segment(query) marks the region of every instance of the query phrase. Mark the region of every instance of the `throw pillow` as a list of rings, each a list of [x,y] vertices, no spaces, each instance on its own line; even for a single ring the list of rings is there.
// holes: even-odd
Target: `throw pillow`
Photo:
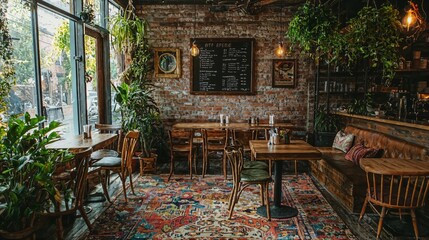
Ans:
[[[360,144],[356,144],[348,151],[345,157],[347,160],[351,161],[357,165],[359,165],[360,160],[361,158],[365,158],[376,157],[379,151],[379,149],[376,149],[363,146],[365,145]]]
[[[349,150],[352,146],[354,138],[354,135],[352,134],[347,134],[341,130],[336,134],[332,147],[340,150],[346,153],[346,152],[350,151]]]

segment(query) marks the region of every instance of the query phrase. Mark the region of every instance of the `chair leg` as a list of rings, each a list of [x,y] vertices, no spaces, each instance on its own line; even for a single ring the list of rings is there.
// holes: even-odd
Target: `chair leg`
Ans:
[[[126,190],[126,176],[124,176],[120,173],[119,173],[122,184],[123,190],[125,200],[126,204],[128,202]]]
[[[236,186],[236,185],[237,184],[233,183],[233,187],[232,187],[228,202],[229,203],[228,206],[228,211],[232,210],[231,209],[233,198]]]
[[[384,219],[386,212],[386,207],[382,207],[382,211],[381,212],[379,221],[377,231],[377,238],[378,240],[381,233],[382,228]]]
[[[63,235],[64,231],[62,221],[62,217],[61,215],[56,217],[56,230],[57,240],[61,240],[64,239]]]
[[[101,177],[102,181],[101,180],[103,192],[105,196],[108,201],[108,202],[112,203],[110,199],[109,194],[107,187],[107,175],[103,176],[101,176],[102,174],[100,169],[99,174],[100,174],[99,176]]]
[[[190,178],[192,181],[192,164],[193,160],[192,162],[193,157],[192,154],[192,150],[191,152],[188,156],[188,161],[190,174]]]
[[[202,172],[202,176],[204,179],[207,169],[207,160],[208,156],[207,156],[208,154],[206,150],[203,150],[203,163]]]
[[[134,189],[133,185],[132,174],[131,173],[129,174],[130,186],[131,190],[133,195],[136,195]]]
[[[231,219],[232,217],[233,212],[236,202],[238,202],[238,193],[240,186],[236,186],[234,192],[233,190],[232,202],[230,206],[229,213],[229,218],[227,219]]]
[[[272,160],[268,160],[269,170],[269,176],[272,176]]]
[[[92,231],[92,226],[87,215],[83,206],[79,206],[78,208],[80,213],[86,224],[87,225],[89,230]]]
[[[360,215],[359,219],[359,223],[361,221],[365,213],[368,202],[368,196],[366,196],[366,197],[363,204]]]
[[[174,161],[173,157],[174,159],[173,155],[171,155],[170,162],[170,173],[167,181],[170,181],[170,179],[174,171]]]
[[[262,184],[260,184],[260,197],[262,206],[266,205],[265,204],[264,193],[265,192],[264,185]]]
[[[297,165],[297,160],[294,160],[295,168],[295,175],[298,176]]]
[[[415,236],[416,239],[418,239],[418,234],[419,236],[417,221],[415,211],[415,209],[411,209],[410,211],[411,211],[412,222]]]
[[[223,152],[223,156],[222,160],[223,168],[224,179],[227,180],[227,165],[226,156],[225,152]]]

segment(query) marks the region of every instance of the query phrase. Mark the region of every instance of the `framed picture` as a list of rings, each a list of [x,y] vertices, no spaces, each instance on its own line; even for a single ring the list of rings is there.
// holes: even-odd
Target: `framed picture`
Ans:
[[[297,61],[294,59],[274,59],[273,62],[272,86],[273,87],[288,87],[292,88],[295,87],[296,80],[297,76]]]
[[[181,74],[181,62],[180,49],[176,48],[155,48],[154,63],[155,77],[164,78],[180,78]]]

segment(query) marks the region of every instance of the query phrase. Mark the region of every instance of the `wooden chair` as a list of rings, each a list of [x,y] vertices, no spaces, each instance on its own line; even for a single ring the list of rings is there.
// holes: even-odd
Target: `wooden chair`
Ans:
[[[251,149],[250,148],[249,141],[254,139],[255,131],[253,130],[240,130],[234,129],[232,132],[232,137],[233,141],[239,140],[241,144],[242,144],[244,153],[246,156],[246,153],[250,153]]]
[[[269,191],[268,193],[269,184],[272,180],[267,170],[257,169],[243,169],[244,162],[243,159],[243,148],[240,146],[229,146],[225,148],[225,153],[230,163],[232,172],[233,182],[233,186],[232,191],[229,198],[229,215],[228,219],[231,219],[235,205],[238,201],[243,190],[252,184],[256,184],[260,185],[261,203],[266,206],[267,215],[269,222],[271,219],[270,205],[269,198]]]
[[[95,123],[95,128],[99,130],[100,133],[109,133],[118,134],[118,141],[112,145],[107,148],[97,150],[92,153],[91,156],[92,161],[97,161],[105,157],[118,157],[120,153],[121,147],[121,127],[108,124],[101,124]]]
[[[78,209],[90,231],[93,229],[84,209],[84,199],[87,176],[92,148],[91,148],[75,153],[71,169],[63,171],[60,174],[52,176],[56,184],[57,188],[61,194],[61,200],[53,202],[52,206],[40,214],[43,215],[56,218],[56,229],[57,239],[63,239],[64,231],[62,220],[62,216],[73,214],[75,214]],[[66,201],[65,195],[69,192],[72,188],[73,197],[70,201]]]
[[[207,171],[208,160],[208,156],[210,152],[222,152],[222,166],[224,177],[226,180],[227,178],[227,164],[226,157],[224,153],[224,150],[227,145],[228,141],[228,130],[215,130],[203,129],[203,161],[202,176],[204,177]]]
[[[121,157],[106,157],[93,164],[94,167],[101,167],[100,175],[104,169],[105,175],[102,179],[102,183],[103,191],[108,201],[111,202],[107,188],[107,178],[110,174],[110,171],[117,172],[120,178],[122,183],[125,202],[127,202],[126,187],[126,178],[129,176],[131,190],[134,195],[134,191],[132,179],[132,159],[135,151],[135,147],[139,137],[140,132],[136,131],[129,131],[124,138],[122,146]]]
[[[375,213],[376,212],[380,217],[377,232],[377,239],[379,238],[383,225],[383,221],[388,209],[398,209],[401,218],[402,216],[402,210],[410,210],[414,230],[415,238],[418,239],[418,230],[415,209],[424,206],[429,188],[429,179],[426,173],[424,175],[417,173],[411,174],[407,172],[407,173],[403,175],[396,173],[389,174],[389,170],[377,172],[372,172],[367,169],[363,169],[366,171],[367,183],[367,194],[360,215],[359,222],[363,217],[368,203]],[[380,206],[381,208],[381,212],[375,207]],[[400,168],[399,171],[405,171],[405,168]],[[372,159],[363,159],[367,161]]]
[[[189,167],[190,177],[192,180],[192,164],[195,160],[196,152],[196,148],[193,144],[194,131],[190,130],[169,130],[170,150],[170,173],[168,178],[168,182],[169,181],[174,172],[175,157],[182,155],[187,157]]]

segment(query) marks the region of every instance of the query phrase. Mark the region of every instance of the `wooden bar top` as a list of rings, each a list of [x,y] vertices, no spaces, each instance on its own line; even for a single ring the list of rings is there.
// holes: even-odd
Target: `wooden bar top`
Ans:
[[[301,140],[292,140],[290,144],[267,145],[268,141],[264,140],[251,140],[249,142],[252,153],[256,160],[316,160],[321,158],[321,153],[313,146]]]
[[[413,122],[410,120],[404,121],[400,121],[392,119],[389,119],[385,117],[365,116],[362,115],[350,114],[342,112],[335,112],[336,115],[340,116],[353,118],[360,119],[364,119],[364,120],[376,122],[388,124],[399,126],[407,127],[429,131],[429,124],[425,125],[423,123],[419,122]]]
[[[420,160],[410,159],[385,158],[364,158],[360,160],[360,166],[365,172],[369,172],[379,174],[389,175],[416,176],[420,176],[429,175],[429,162]]]
[[[96,132],[92,132],[92,137],[89,139],[84,139],[82,135],[78,135],[67,137],[67,139],[62,139],[47,145],[46,148],[51,149],[65,149],[74,150],[85,149],[91,147],[96,150],[103,148],[113,143],[117,139],[117,134],[103,134]]]
[[[297,129],[301,129],[296,127],[293,124],[289,123],[276,123],[272,125],[271,125],[267,123],[251,124],[245,123],[237,123],[221,124],[217,122],[184,122],[182,123],[177,123],[173,125],[173,128],[178,129],[225,129],[248,130],[260,129],[271,128],[278,128]]]

